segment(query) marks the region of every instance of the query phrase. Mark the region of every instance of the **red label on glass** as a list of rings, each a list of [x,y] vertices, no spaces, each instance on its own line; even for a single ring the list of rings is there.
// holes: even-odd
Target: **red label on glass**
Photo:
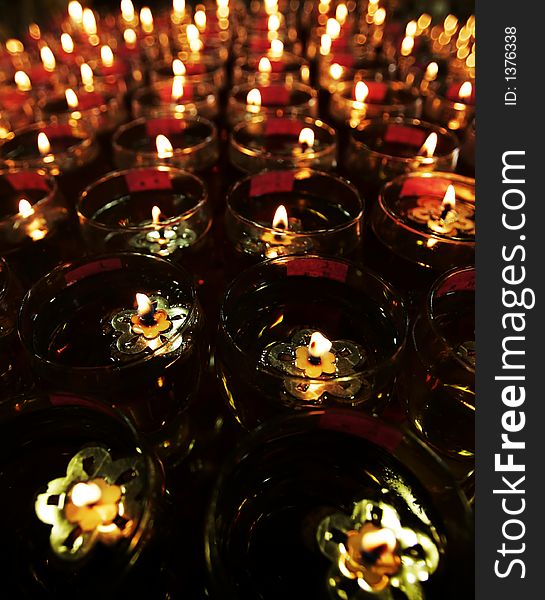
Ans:
[[[181,132],[183,124],[182,120],[171,118],[160,118],[158,119],[152,119],[146,122],[146,131],[148,135],[154,137],[160,134],[171,134]]]
[[[186,72],[187,75],[191,75],[202,74],[206,72],[206,68],[204,64],[202,63],[193,63],[189,64],[185,64]]]
[[[25,93],[18,90],[8,91],[0,93],[0,104],[4,106],[7,109],[11,110],[15,110],[23,105],[28,99],[28,95]]]
[[[79,109],[83,110],[87,110],[104,105],[106,101],[103,95],[99,93],[95,92],[89,92],[78,96],[78,106],[75,110]]]
[[[406,144],[420,148],[426,140],[426,133],[422,130],[418,128],[398,125],[388,125],[386,131],[384,141],[389,143]]]
[[[401,197],[408,196],[422,196],[426,195],[431,196],[435,196],[443,198],[451,181],[433,177],[409,177],[404,182],[401,189],[400,194]]]
[[[163,190],[172,189],[172,184],[169,172],[151,168],[149,169],[137,169],[129,172],[125,175],[125,179],[129,192],[136,192],[148,190]]]
[[[364,101],[364,102],[375,103],[380,103],[384,102],[388,88],[387,84],[383,82],[373,81],[366,81],[364,82],[367,87],[369,91]],[[354,87],[353,94],[355,100],[355,85]]]
[[[326,278],[342,282],[346,281],[348,266],[347,264],[330,260],[314,259],[309,258],[295,259],[287,263],[287,276],[305,276]]]
[[[332,64],[336,63],[343,67],[351,68],[354,65],[355,59],[353,55],[348,53],[334,53],[331,62]]]
[[[117,270],[122,268],[122,263],[120,259],[114,258],[109,259],[105,259],[94,261],[76,268],[65,275],[65,280],[68,285],[70,285],[88,277],[103,272]]]
[[[255,176],[251,179],[250,186],[249,197],[255,197],[267,194],[273,193],[292,192],[294,185],[294,173],[289,171],[274,171]]]
[[[447,99],[453,102],[461,102],[467,104],[475,104],[475,87],[472,83],[471,93],[468,97],[462,98],[460,96],[460,89],[464,83],[456,83],[450,85],[447,91],[446,95]]]
[[[284,72],[286,66],[284,61],[274,60],[270,60],[271,68],[272,73],[279,73]]]
[[[40,173],[21,171],[23,172],[8,173],[5,177],[8,181],[14,190],[20,191],[21,190],[37,190],[50,191],[46,180]]]
[[[450,292],[457,291],[475,291],[475,270],[468,270],[452,275],[440,286],[435,295],[439,298]]]
[[[257,37],[252,39],[250,43],[250,49],[256,52],[260,52],[269,49],[270,45],[270,42],[265,35],[265,37]]]
[[[280,86],[270,86],[268,87],[263,87],[259,88],[261,96],[262,104],[266,106],[272,106],[270,105],[279,106],[284,106],[289,104],[290,96],[290,91],[286,87]]]
[[[42,130],[46,135],[50,139],[54,138],[65,137],[75,137],[73,133],[73,128],[69,125],[51,125],[46,127]]]
[[[320,427],[323,428],[363,438],[392,452],[396,450],[403,438],[403,433],[384,424],[377,419],[362,415],[354,416],[345,414],[333,413],[327,413],[320,416]]]
[[[290,119],[268,119],[265,123],[265,135],[288,135],[299,136],[300,133],[303,127],[302,123],[298,121]]]

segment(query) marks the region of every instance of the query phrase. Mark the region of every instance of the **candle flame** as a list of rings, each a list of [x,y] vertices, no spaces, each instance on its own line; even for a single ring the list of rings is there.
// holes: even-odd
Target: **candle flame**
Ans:
[[[397,546],[397,539],[392,529],[382,528],[381,529],[368,531],[363,534],[361,540],[361,547],[364,552],[372,552],[377,549],[386,546],[387,551],[394,552]]]
[[[174,76],[182,76],[186,74],[186,68],[183,62],[179,59],[174,59],[172,64],[172,68]]]
[[[377,26],[381,26],[384,24],[386,17],[386,10],[383,8],[379,8],[376,12],[373,19],[373,23]]]
[[[7,51],[11,54],[15,54],[22,53],[24,50],[24,46],[21,41],[17,39],[12,38],[7,40],[5,44]]]
[[[458,21],[457,17],[451,14],[448,14],[444,21],[444,28],[445,32],[449,35],[452,35],[455,31],[457,27],[458,23]]]
[[[262,57],[259,62],[258,67],[258,71],[261,73],[271,73],[272,69],[272,66],[270,60],[266,57]]]
[[[265,12],[269,15],[270,15],[277,12],[278,10],[278,5],[277,0],[265,0],[264,4]]]
[[[100,51],[101,61],[103,66],[107,68],[112,67],[114,63],[114,57],[113,52],[109,45],[102,45]]]
[[[135,18],[135,13],[133,4],[131,0],[121,0],[120,6],[123,20],[127,22],[132,22]]]
[[[152,33],[154,25],[152,12],[149,7],[142,7],[140,14],[140,21],[143,29],[145,33]]]
[[[129,28],[124,31],[123,36],[125,42],[128,47],[132,47],[136,44],[137,38],[136,32],[132,29]]]
[[[278,39],[275,39],[271,41],[270,50],[271,55],[275,57],[281,57],[283,53],[284,49],[284,45],[282,41]]]
[[[63,33],[60,38],[61,42],[61,46],[64,52],[70,54],[74,51],[74,44],[71,36],[67,33]]]
[[[55,70],[56,65],[56,61],[52,51],[48,46],[43,46],[40,51],[40,55],[43,66],[46,71],[51,72]]]
[[[305,144],[309,147],[312,147],[314,145],[315,137],[314,131],[310,128],[307,127],[302,129],[299,135],[299,139],[298,140],[301,145]]]
[[[83,85],[87,87],[89,86],[92,87],[93,85],[93,72],[91,68],[87,63],[83,63],[80,67],[80,72]]]
[[[74,485],[70,493],[71,502],[78,507],[88,506],[96,503],[101,499],[102,495],[100,487],[96,484],[92,482],[88,483],[80,482]]]
[[[189,24],[186,29],[186,34],[190,48],[192,52],[198,52],[202,47],[202,43],[200,40],[200,34],[198,28],[193,24]]]
[[[206,14],[204,10],[197,10],[194,15],[194,20],[196,27],[200,30],[198,31],[203,31],[206,29],[207,19]]]
[[[326,25],[326,34],[333,40],[338,38],[340,34],[341,30],[341,26],[339,22],[334,18],[328,18]]]
[[[83,18],[83,9],[81,4],[76,0],[71,0],[68,5],[68,13],[70,18],[77,23],[81,23]]]
[[[369,94],[369,89],[367,85],[362,80],[356,83],[354,94],[356,101],[361,103],[365,102],[366,99]]]
[[[423,155],[429,158],[433,157],[436,147],[437,147],[438,137],[436,133],[432,131],[428,136],[420,149],[418,154]]]
[[[432,22],[432,18],[429,14],[425,13],[423,13],[419,18],[417,23],[420,30],[423,30],[430,26],[431,22]]]
[[[344,24],[347,18],[348,14],[348,9],[346,5],[347,4],[342,3],[337,6],[335,15],[335,19],[339,22],[340,26]]]
[[[285,206],[279,205],[275,212],[272,223],[272,227],[275,229],[279,229],[286,230],[288,227],[288,215]]]
[[[173,12],[177,15],[183,15],[185,12],[185,0],[173,0],[172,4],[173,6]]]
[[[428,81],[433,81],[437,76],[439,68],[438,69],[438,64],[435,62],[431,62],[428,66],[425,73],[425,79]]]
[[[402,56],[406,56],[405,57],[410,55],[414,47],[414,38],[410,36],[406,36],[403,40],[401,46],[401,52]]]
[[[405,35],[408,36],[413,37],[416,35],[417,29],[417,23],[414,19],[407,24],[405,31]]]
[[[156,147],[159,159],[169,158],[173,156],[173,148],[171,142],[164,134],[160,134],[156,136]]]
[[[183,97],[184,91],[183,87],[184,81],[184,76],[174,76],[172,81],[171,98],[173,102],[177,102],[181,98]]]
[[[38,134],[37,140],[38,150],[42,156],[49,154],[51,150],[51,146],[49,140],[47,136],[43,131]]]
[[[41,38],[41,31],[39,26],[35,23],[31,23],[28,28],[30,37],[31,37],[35,40],[40,40]]]
[[[147,295],[140,293],[136,293],[137,310],[140,317],[146,316],[152,312],[152,304],[150,300]]]
[[[16,84],[19,91],[25,92],[30,91],[32,87],[30,79],[27,74],[23,71],[17,71],[14,76],[14,80]]]
[[[88,35],[96,35],[97,31],[96,20],[95,16],[92,10],[86,7],[83,12],[82,21],[84,31]]]
[[[71,88],[69,88],[65,90],[65,96],[68,107],[72,109],[76,109],[77,108],[79,103],[77,95]]]
[[[441,204],[442,209],[451,209],[455,208],[456,202],[456,196],[455,189],[453,185],[449,185],[446,191]]]
[[[271,14],[268,18],[268,31],[271,32],[275,32],[279,30],[280,26],[280,19],[277,13]]]
[[[18,207],[18,211],[21,216],[21,217],[26,218],[30,216],[34,213],[34,208],[33,210],[32,206],[29,201],[25,199],[21,199],[19,202]]]
[[[158,225],[160,223],[161,213],[161,209],[157,206],[153,206],[152,211],[152,221],[154,225]]]
[[[323,34],[320,39],[320,52],[322,55],[326,55],[330,53],[332,42],[331,37],[327,34]]]
[[[344,71],[343,67],[339,64],[338,63],[334,63],[330,66],[329,71],[329,73],[332,78],[332,79],[337,80],[341,79],[342,76]]]
[[[247,95],[246,102],[249,107],[261,107],[262,102],[261,93],[257,88],[254,88],[249,91]]]
[[[309,341],[308,350],[311,357],[320,358],[330,351],[332,344],[328,339],[319,332],[314,332],[311,336],[310,343]]]
[[[473,89],[472,85],[470,81],[465,81],[461,86],[458,94],[460,99],[466,99],[470,97],[472,93]]]

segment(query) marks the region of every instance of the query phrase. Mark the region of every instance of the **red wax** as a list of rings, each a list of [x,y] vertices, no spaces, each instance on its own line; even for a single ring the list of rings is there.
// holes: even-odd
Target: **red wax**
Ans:
[[[347,53],[335,52],[332,56],[331,60],[331,64],[336,63],[343,67],[350,68],[354,65],[355,59],[353,54]]]
[[[191,84],[183,83],[183,95],[179,99],[173,100],[172,97],[172,83],[164,86],[159,90],[159,97],[162,103],[172,103],[183,104],[187,101],[193,99],[193,88]]]
[[[265,106],[285,106],[289,104],[290,98],[290,91],[285,87],[279,86],[258,87],[261,96],[262,104]]]
[[[287,276],[304,276],[326,278],[342,282],[345,282],[349,265],[344,263],[322,259],[305,259],[299,260],[295,259],[287,263],[287,267],[286,272]]]
[[[32,85],[44,85],[48,84],[50,80],[53,76],[53,73],[46,71],[42,65],[37,65],[32,67],[28,73],[27,73],[31,81]]]
[[[286,192],[292,192],[294,185],[294,173],[290,171],[274,171],[255,176],[251,179],[249,195],[251,197],[258,197],[266,194]]]
[[[401,197],[408,196],[417,196],[430,195],[442,198],[445,194],[449,185],[451,185],[451,180],[432,177],[409,177],[404,182],[400,194]]]
[[[14,111],[22,107],[29,98],[29,94],[21,91],[16,88],[9,87],[0,89],[0,105],[8,111]]]
[[[388,143],[405,144],[420,148],[425,141],[427,136],[425,131],[416,127],[411,127],[399,125],[388,125],[384,137],[384,141]]]

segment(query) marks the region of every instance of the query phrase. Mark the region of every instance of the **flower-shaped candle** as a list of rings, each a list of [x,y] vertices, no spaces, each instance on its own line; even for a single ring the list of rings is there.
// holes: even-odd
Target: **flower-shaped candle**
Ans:
[[[433,122],[438,123],[454,131],[464,130],[470,123],[474,117],[475,113],[475,95],[474,82],[468,81],[444,84],[436,89],[428,93],[425,106],[425,112],[426,118]]]

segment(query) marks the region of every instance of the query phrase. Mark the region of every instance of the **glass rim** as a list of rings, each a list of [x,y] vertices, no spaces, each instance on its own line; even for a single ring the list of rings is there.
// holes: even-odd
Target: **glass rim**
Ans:
[[[362,274],[375,280],[390,296],[395,298],[400,312],[401,321],[398,336],[397,345],[388,357],[370,367],[356,371],[349,375],[338,377],[334,376],[328,379],[313,378],[305,376],[283,374],[271,367],[266,367],[257,363],[255,367],[256,371],[265,373],[277,379],[287,379],[307,384],[320,384],[325,381],[348,382],[359,376],[374,373],[383,369],[386,365],[394,363],[402,354],[406,345],[409,331],[409,316],[403,299],[391,285],[379,275],[366,267],[362,267],[351,261],[341,258],[307,254],[305,255],[293,255],[271,258],[251,266],[235,277],[226,290],[221,304],[219,318],[219,326],[221,330],[227,337],[231,345],[246,363],[246,353],[236,342],[229,329],[226,325],[226,305],[231,301],[231,297],[236,287],[246,278],[254,276],[257,271],[293,261],[322,260],[344,264],[349,268],[354,267]]]
[[[82,212],[82,204],[92,191],[96,191],[98,187],[112,180],[123,177],[132,172],[140,170],[149,170],[170,171],[188,178],[192,179],[200,186],[202,193],[196,205],[181,214],[162,221],[160,225],[175,225],[187,220],[202,209],[208,203],[208,195],[206,186],[202,180],[191,172],[167,165],[159,165],[151,167],[143,166],[120,170],[111,171],[89,185],[80,193],[76,202],[76,212],[78,216],[97,229],[108,231],[140,232],[141,231],[153,231],[158,227],[154,224],[144,225],[139,226],[133,225],[118,227],[113,227],[100,222],[87,215]]]
[[[59,265],[32,285],[30,289],[26,292],[21,302],[17,317],[17,327],[20,339],[26,351],[42,364],[54,369],[61,369],[73,373],[87,374],[92,373],[113,373],[126,371],[147,363],[156,357],[156,351],[182,336],[191,322],[199,308],[198,298],[191,274],[179,264],[164,259],[158,256],[136,252],[115,252],[117,253],[102,254],[92,257],[88,256]],[[189,311],[183,324],[178,332],[151,353],[120,364],[107,364],[92,366],[81,366],[65,365],[50,359],[36,352],[32,340],[27,338],[23,321],[31,316],[26,314],[29,310],[28,306],[39,288],[45,285],[49,279],[56,278],[62,274],[87,264],[116,258],[123,260],[139,260],[143,259],[148,262],[158,261],[166,268],[176,271],[189,283]],[[123,265],[119,268],[123,269]]]
[[[291,231],[289,233],[294,239],[309,238],[316,236],[322,236],[326,234],[336,234],[352,227],[363,218],[365,206],[364,198],[360,194],[358,190],[350,181],[339,175],[305,167],[300,168],[282,169],[266,169],[259,172],[248,174],[234,183],[227,192],[226,199],[226,211],[233,215],[237,220],[257,229],[262,232],[267,232],[278,233],[278,229],[262,225],[242,215],[232,207],[231,199],[232,195],[244,185],[255,177],[266,173],[287,172],[298,173],[304,171],[317,176],[329,178],[348,189],[352,194],[359,206],[359,210],[357,215],[350,218],[347,222],[328,228],[297,232]]]

